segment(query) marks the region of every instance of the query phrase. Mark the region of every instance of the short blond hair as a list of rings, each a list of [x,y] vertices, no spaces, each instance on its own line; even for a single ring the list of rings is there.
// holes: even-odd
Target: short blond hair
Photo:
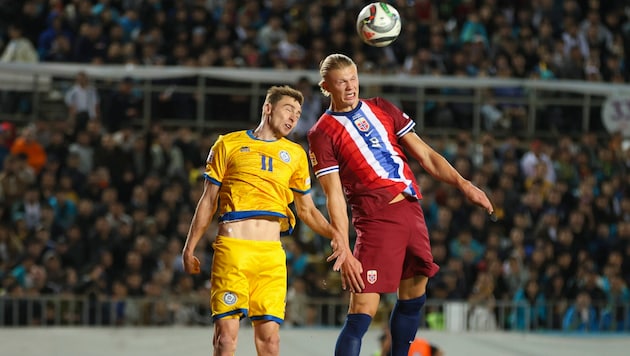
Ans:
[[[303,94],[299,91],[287,85],[282,86],[273,86],[268,89],[265,100],[265,103],[269,103],[273,105],[280,101],[282,97],[287,96],[292,98],[299,102],[300,105],[302,105],[304,100]]]
[[[331,70],[335,70],[345,68],[349,66],[356,66],[353,60],[349,57],[343,54],[336,53],[334,54],[328,55],[325,59],[320,62],[320,67],[319,71],[321,79],[319,82],[319,86],[322,93],[326,97],[331,96],[329,92],[323,88],[322,84],[324,83],[326,77]]]

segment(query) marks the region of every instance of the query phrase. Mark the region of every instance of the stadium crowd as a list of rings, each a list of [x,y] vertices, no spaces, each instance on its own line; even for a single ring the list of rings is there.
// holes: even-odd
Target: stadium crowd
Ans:
[[[362,45],[353,34],[355,17],[362,1],[241,1],[25,0],[18,6],[0,6],[0,26],[2,61],[60,62],[155,65],[266,67],[280,69],[316,69],[320,59],[332,51],[351,55],[364,72],[554,79],[563,78],[624,83],[629,78],[625,58],[630,29],[624,1],[499,1],[397,1],[405,25],[400,38],[391,47],[376,50]],[[78,108],[71,88],[65,97],[70,118],[59,121],[40,120],[21,128],[5,122],[0,128],[0,295],[15,298],[44,295],[81,295],[116,301],[117,322],[163,324],[171,322],[194,323],[205,319],[172,301],[198,295],[205,306],[214,228],[203,242],[202,275],[192,276],[182,273],[180,253],[201,188],[202,172],[209,148],[219,132],[194,132],[187,128],[167,129],[155,122],[147,133],[130,128],[123,117],[137,115],[128,99],[129,81],[123,81],[106,108],[95,100],[89,108]],[[431,235],[433,253],[441,269],[428,288],[429,299],[470,301],[470,328],[543,328],[573,330],[630,330],[630,179],[630,153],[621,136],[595,132],[560,135],[552,142],[510,136],[500,140],[489,132],[476,140],[465,129],[453,137],[424,137],[466,177],[491,194],[499,220],[495,223],[462,199],[461,194],[431,179],[415,166],[424,199],[422,203]],[[343,296],[337,276],[324,261],[330,247],[301,224],[292,238],[284,239],[289,267],[288,322],[297,326],[313,324],[316,313],[308,298]],[[164,302],[152,304],[151,320],[139,320],[129,297],[151,297]],[[497,318],[497,306],[504,302],[516,302],[504,318]],[[427,325],[439,328],[435,310],[428,306]],[[5,324],[20,323],[12,312],[4,312]],[[315,184],[313,195],[324,210],[323,195]],[[517,117],[523,113],[509,107],[509,114]],[[303,130],[293,138],[303,141]]]

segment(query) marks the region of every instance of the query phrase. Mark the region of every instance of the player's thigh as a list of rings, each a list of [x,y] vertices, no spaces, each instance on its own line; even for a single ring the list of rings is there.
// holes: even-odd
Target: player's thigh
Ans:
[[[247,254],[247,246],[242,246],[245,242],[219,236],[213,245],[214,251],[211,281],[211,303],[212,315],[215,320],[225,318],[237,318],[248,315],[249,298],[250,292],[249,281],[245,271],[247,266],[244,263],[243,254]]]
[[[255,278],[250,278],[251,291],[249,298],[249,316],[253,321],[260,320],[271,320],[278,323],[282,323],[285,313],[286,302],[287,278],[286,255],[283,249],[271,249],[259,257],[256,267],[256,271],[252,271]]]
[[[439,266],[434,263],[431,248],[429,234],[422,210],[419,204],[410,204],[406,212],[407,216],[403,218],[408,222],[407,224],[409,237],[406,251],[401,280],[406,280],[411,279],[411,287],[417,287],[423,283],[422,279],[419,280],[415,277],[420,276],[432,277],[438,272]]]
[[[401,278],[409,236],[409,227],[397,217],[405,211],[399,206],[403,203],[397,203],[377,216],[371,216],[367,218],[355,219],[354,223],[357,234],[357,240],[354,250],[354,256],[361,262],[363,269],[362,277],[365,283],[364,293],[391,293],[396,292]]]

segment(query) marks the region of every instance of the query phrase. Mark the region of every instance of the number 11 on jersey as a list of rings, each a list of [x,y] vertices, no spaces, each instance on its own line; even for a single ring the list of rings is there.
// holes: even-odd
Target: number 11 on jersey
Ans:
[[[274,158],[263,155],[261,155],[261,169],[264,170],[271,172],[273,171],[273,159]]]

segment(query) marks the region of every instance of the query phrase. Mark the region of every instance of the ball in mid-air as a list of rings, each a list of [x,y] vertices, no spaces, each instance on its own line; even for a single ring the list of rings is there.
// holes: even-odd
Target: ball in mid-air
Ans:
[[[401,20],[398,11],[390,4],[383,2],[374,2],[364,7],[359,13],[357,17],[356,27],[359,36],[366,44],[377,47],[384,47],[392,43],[399,36],[401,29]]]

